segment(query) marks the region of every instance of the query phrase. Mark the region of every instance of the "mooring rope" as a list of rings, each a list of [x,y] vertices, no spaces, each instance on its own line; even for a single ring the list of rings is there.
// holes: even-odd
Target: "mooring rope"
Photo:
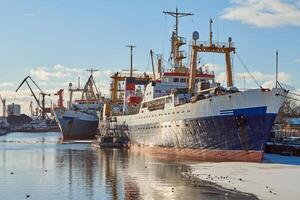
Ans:
[[[300,99],[298,99],[285,95],[280,94],[278,93],[277,95],[287,98],[292,100],[299,101],[300,101]]]

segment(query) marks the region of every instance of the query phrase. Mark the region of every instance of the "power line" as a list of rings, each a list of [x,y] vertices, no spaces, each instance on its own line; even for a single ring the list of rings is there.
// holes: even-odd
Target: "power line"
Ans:
[[[247,72],[257,85],[261,88],[263,87],[259,84],[259,83],[251,73],[246,65],[241,58],[237,52],[236,54],[238,59],[244,68],[245,68]]]

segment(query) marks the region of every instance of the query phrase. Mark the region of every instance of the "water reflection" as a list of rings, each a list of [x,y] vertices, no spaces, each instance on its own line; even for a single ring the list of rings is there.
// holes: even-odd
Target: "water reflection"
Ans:
[[[99,149],[92,149],[89,144],[60,144],[54,141],[58,137],[57,133],[37,134],[22,134],[18,133],[0,137],[0,162],[0,199],[24,199],[26,194],[30,194],[30,199],[60,199],[64,200],[81,199],[181,199],[253,199],[240,194],[232,193],[205,186],[197,186],[183,178],[180,173],[184,163],[170,160],[166,160],[132,152],[127,150]],[[9,172],[14,172],[13,176]]]

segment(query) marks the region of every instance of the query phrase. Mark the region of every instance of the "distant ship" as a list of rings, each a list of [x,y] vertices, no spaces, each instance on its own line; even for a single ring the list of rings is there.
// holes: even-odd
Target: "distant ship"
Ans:
[[[77,89],[72,89],[72,85],[70,82],[69,87],[70,96],[69,103],[69,109],[61,108],[54,108],[54,114],[63,135],[63,140],[90,140],[94,139],[98,127],[99,117],[99,113],[101,112],[103,104],[101,96],[97,88],[93,76],[93,72],[97,70],[90,69],[91,74],[83,89],[81,89],[79,84]],[[72,104],[73,92],[81,92],[81,99],[77,100]]]
[[[180,156],[193,159],[221,161],[261,161],[263,157],[263,148],[270,135],[270,131],[277,114],[288,92],[281,88],[266,89],[262,88],[240,91],[233,83],[231,61],[231,54],[236,51],[231,38],[225,43],[217,42],[212,40],[212,31],[210,31],[210,40],[206,42],[199,41],[199,32],[193,32],[193,40],[190,44],[190,68],[184,65],[183,60],[186,56],[184,52],[180,50],[180,46],[186,44],[186,40],[178,35],[178,17],[192,15],[188,13],[179,13],[177,9],[176,12],[164,12],[176,18],[176,25],[171,38],[171,70],[163,70],[162,58],[158,57],[157,74],[153,66],[153,75],[152,80],[144,81],[137,77],[123,77],[124,91],[119,100],[116,87],[121,79],[117,76],[113,77],[113,84],[111,102],[105,104],[102,119],[115,116],[119,124],[127,125],[132,148],[159,154],[164,153],[174,156]],[[199,52],[204,53],[216,53],[225,55],[227,87],[222,87],[220,83],[215,83],[215,75],[202,67],[198,67]],[[141,89],[144,97],[139,98]]]

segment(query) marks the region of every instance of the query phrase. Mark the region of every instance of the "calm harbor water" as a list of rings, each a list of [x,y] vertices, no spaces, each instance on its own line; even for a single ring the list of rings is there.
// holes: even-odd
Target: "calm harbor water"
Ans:
[[[224,190],[211,186],[195,184],[180,175],[184,163],[177,161],[164,161],[160,159],[131,152],[127,150],[99,149],[90,148],[90,144],[81,144],[77,143],[67,144],[59,144],[59,133],[12,133],[5,136],[0,136],[0,199],[6,200],[31,199],[43,200],[48,199],[67,200],[76,199],[161,199],[210,199],[214,200],[225,199],[253,199],[253,197],[245,196],[242,194]]]

